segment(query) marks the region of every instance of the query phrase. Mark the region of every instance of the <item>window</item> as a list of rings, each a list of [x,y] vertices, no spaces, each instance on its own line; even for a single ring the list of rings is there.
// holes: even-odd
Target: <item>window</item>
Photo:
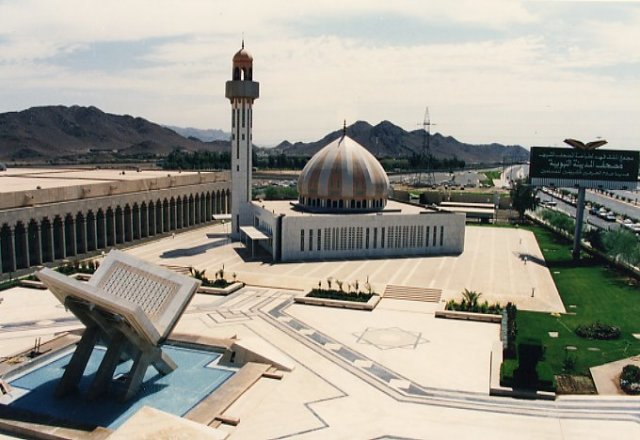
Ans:
[[[376,249],[377,247],[377,226],[373,231],[373,248]]]
[[[440,226],[440,246],[443,246],[444,228],[444,226]]]
[[[243,101],[242,108],[242,126],[244,129],[245,125],[245,104]]]
[[[317,232],[317,250],[320,251],[321,249],[321,229],[318,229]]]
[[[365,236],[365,248],[368,249],[369,249],[369,229],[367,226]]]
[[[426,232],[425,236],[426,238],[425,243],[425,247],[429,247],[430,229],[430,228],[428,225],[426,228]]]
[[[304,252],[304,230],[301,230],[300,233],[300,251],[303,252]]]
[[[437,240],[436,242],[437,236],[437,228],[438,227],[434,226],[433,231],[433,246],[436,246]]]
[[[331,235],[330,233],[331,229],[329,228],[325,228],[324,233],[324,249],[327,250],[331,250]]]
[[[310,229],[309,232],[309,246],[308,244],[309,251],[313,251],[313,229]]]
[[[381,230],[381,248],[384,248],[385,238],[385,227],[382,227]]]

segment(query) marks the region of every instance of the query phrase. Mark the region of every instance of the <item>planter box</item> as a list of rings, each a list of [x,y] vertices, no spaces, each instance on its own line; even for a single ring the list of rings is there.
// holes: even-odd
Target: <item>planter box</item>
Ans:
[[[244,286],[244,283],[240,282],[235,282],[224,288],[220,288],[207,286],[202,286],[198,287],[197,292],[198,293],[216,295],[225,296],[230,294],[238,290]]]
[[[298,303],[310,305],[350,309],[371,311],[376,307],[381,299],[379,295],[375,294],[366,302],[361,302],[340,300],[319,298],[304,296],[294,298],[294,302]]]
[[[502,320],[502,315],[467,312],[445,310],[440,311],[435,311],[435,317],[438,318],[453,319],[474,321],[483,322],[496,323],[500,324]]]
[[[75,280],[84,281],[88,281],[90,280],[92,275],[91,274],[81,273],[78,272],[71,275],[71,277],[77,279]]]

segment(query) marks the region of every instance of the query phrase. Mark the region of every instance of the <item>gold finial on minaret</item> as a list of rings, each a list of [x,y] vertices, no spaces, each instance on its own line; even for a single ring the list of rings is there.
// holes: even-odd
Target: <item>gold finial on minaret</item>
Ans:
[[[346,134],[346,130],[347,128],[346,123],[346,119],[344,119],[343,122],[343,136],[347,135]]]

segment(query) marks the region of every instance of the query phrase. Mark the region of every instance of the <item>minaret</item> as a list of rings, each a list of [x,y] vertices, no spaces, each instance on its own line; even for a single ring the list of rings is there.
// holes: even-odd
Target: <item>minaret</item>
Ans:
[[[251,210],[249,204],[251,200],[252,182],[252,102],[259,97],[259,83],[252,80],[252,68],[253,58],[245,49],[243,40],[241,49],[233,56],[232,80],[226,82],[226,96],[230,101],[232,108],[231,166],[232,185],[231,194],[231,205],[232,225],[231,238],[237,241],[240,237],[240,226],[249,226],[253,225]]]

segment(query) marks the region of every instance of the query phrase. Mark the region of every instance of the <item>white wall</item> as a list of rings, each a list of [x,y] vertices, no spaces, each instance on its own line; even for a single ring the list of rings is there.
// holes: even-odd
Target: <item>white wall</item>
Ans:
[[[283,217],[282,261],[312,260],[326,258],[361,258],[381,256],[460,254],[464,250],[465,214],[440,213],[412,214],[388,213],[379,215],[373,214],[333,215],[329,214],[317,215],[287,216]],[[330,249],[326,248],[326,228],[332,228],[331,237],[336,227],[340,238],[346,238],[345,249],[340,249],[340,240],[336,240],[336,250],[333,249],[333,237],[329,245]],[[388,241],[392,229],[400,235],[399,243],[395,241],[396,234],[393,232],[394,242],[390,247]],[[320,229],[321,241],[321,249],[318,251],[317,240],[318,229]],[[381,246],[382,228],[386,229],[384,247]],[[301,232],[304,228],[304,250],[301,250]],[[374,229],[378,229],[375,249],[373,243]],[[429,243],[425,245],[425,234],[429,226]],[[369,246],[366,248],[366,231],[369,227]],[[436,243],[433,245],[433,232],[436,227]],[[441,243],[440,237],[441,226],[445,232]],[[312,246],[310,250],[309,242],[310,230],[312,237]],[[341,234],[341,228],[347,228],[345,236]],[[358,228],[361,228],[361,240],[358,240]],[[349,238],[350,230],[353,234],[353,243]],[[418,233],[418,228],[422,228],[422,234]]]

